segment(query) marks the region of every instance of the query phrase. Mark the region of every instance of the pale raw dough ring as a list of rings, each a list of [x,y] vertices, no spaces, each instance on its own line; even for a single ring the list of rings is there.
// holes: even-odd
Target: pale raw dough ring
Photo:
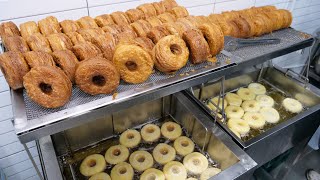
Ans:
[[[244,100],[254,100],[256,96],[250,89],[246,88],[240,88],[237,92],[238,95]]]
[[[159,180],[165,180],[165,176],[163,172],[159,170],[154,168],[150,168],[150,169],[145,170],[140,177],[140,180],[148,180],[152,179]]]
[[[201,174],[202,172],[208,168],[208,161],[206,157],[200,153],[198,152],[193,152],[184,157],[183,162],[184,165],[188,172],[192,173],[193,174]]]
[[[246,112],[243,117],[243,121],[244,120],[248,123],[251,128],[256,129],[260,129],[264,127],[262,126],[264,126],[266,122],[264,118],[260,113],[254,112]]]
[[[105,156],[105,160],[110,164],[119,164],[117,163],[123,162],[127,160],[129,156],[129,152],[128,148],[122,145],[114,145],[116,146],[112,146],[106,151]]]
[[[99,173],[105,170],[106,166],[106,164],[105,160],[103,156],[99,154],[92,154],[94,155],[87,156],[82,162],[80,166],[80,173],[85,176],[91,176],[95,174]]]
[[[133,168],[138,171],[142,172],[147,169],[152,167],[154,163],[152,155],[149,152],[145,151],[134,151],[130,156],[129,161]]]
[[[182,132],[181,126],[179,124],[172,122],[168,122],[164,123],[161,127],[161,132],[164,137],[170,140],[174,140],[181,136]]]
[[[141,141],[141,137],[140,133],[136,130],[128,129],[130,130],[127,130],[121,134],[120,139],[119,138],[120,144],[121,144],[129,148],[132,148],[138,146]]]
[[[273,108],[269,107],[264,107],[260,109],[260,112],[261,114],[265,119],[268,123],[276,123],[280,120],[280,116],[277,110]]]
[[[250,85],[249,83],[248,89],[249,89],[257,95],[261,95],[266,93],[266,89],[262,84],[258,83],[251,83]]]
[[[163,171],[165,175],[166,179],[167,180],[185,180],[187,177],[187,172],[185,168],[182,163],[175,161],[171,161],[164,166]]]
[[[185,136],[182,136],[178,138],[174,141],[174,147],[177,153],[178,154],[184,156],[185,156],[193,152],[194,150],[194,146],[195,146],[192,140],[189,138]]]
[[[150,142],[154,142],[156,141],[160,138],[161,134],[160,129],[157,125],[153,124],[148,124],[144,126],[141,130],[141,135],[143,140],[150,143]]]
[[[234,130],[242,135],[243,135],[247,134],[250,130],[250,127],[247,122],[242,119],[230,118],[232,119],[229,119],[227,124],[229,128]]]
[[[268,96],[263,94],[264,95],[258,95],[256,98],[257,102],[259,103],[261,107],[273,107],[274,103],[274,101],[272,97]]]
[[[242,103],[242,100],[240,96],[234,93],[227,93],[225,97],[225,98],[227,101],[229,105],[234,106],[238,106],[240,107]]]
[[[125,162],[121,162],[114,166],[111,171],[111,179],[120,180],[129,180],[133,179],[134,173],[134,171],[131,165]]]
[[[221,172],[221,169],[215,168],[209,168],[205,170],[200,176],[200,180],[206,180],[212,177]]]
[[[244,111],[241,107],[237,106],[228,106],[225,110],[225,112],[228,118],[240,118],[244,115]]]
[[[174,148],[169,145],[168,145],[164,143],[160,143],[154,148],[153,152],[153,156],[156,162],[158,162],[160,164],[165,164],[169,162],[174,160],[176,156],[176,152]]]
[[[285,108],[288,111],[292,113],[298,113],[302,111],[303,110],[303,106],[302,105],[299,101],[291,98],[285,98],[282,103],[282,104]]]
[[[111,180],[110,176],[106,173],[105,172],[101,172],[101,173],[96,174],[90,177],[89,180]]]
[[[260,109],[261,108],[259,103],[255,100],[246,100],[248,101],[244,101],[241,106],[245,112],[258,112]]]

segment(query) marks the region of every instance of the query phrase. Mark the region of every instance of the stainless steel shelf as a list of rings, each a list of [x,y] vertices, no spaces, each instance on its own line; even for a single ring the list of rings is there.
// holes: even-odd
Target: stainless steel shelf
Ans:
[[[117,96],[114,100],[112,95],[89,96],[78,89],[74,88],[71,101],[64,107],[57,109],[46,109],[37,105],[29,99],[23,91],[12,91],[12,98],[14,114],[15,128],[17,134],[21,142],[27,142],[68,129],[88,122],[92,121],[92,113],[96,116],[115,112],[133,105],[160,98],[208,81],[240,70],[246,67],[260,64],[271,59],[312,45],[313,39],[311,36],[290,28],[278,31],[258,38],[267,38],[271,37],[281,39],[281,43],[273,45],[264,45],[239,49],[231,53],[225,51],[217,57],[220,63],[216,64],[209,63],[196,66],[188,65],[180,71],[175,76],[156,73],[145,83],[138,85],[130,85],[123,83],[119,86]],[[226,38],[226,42],[231,39]]]

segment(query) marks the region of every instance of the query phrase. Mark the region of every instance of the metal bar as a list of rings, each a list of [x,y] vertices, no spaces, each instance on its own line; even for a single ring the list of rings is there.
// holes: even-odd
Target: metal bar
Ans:
[[[28,155],[28,156],[32,163],[37,173],[38,177],[42,180],[44,180],[44,179],[40,171],[33,158],[26,144],[24,142],[23,145]]]

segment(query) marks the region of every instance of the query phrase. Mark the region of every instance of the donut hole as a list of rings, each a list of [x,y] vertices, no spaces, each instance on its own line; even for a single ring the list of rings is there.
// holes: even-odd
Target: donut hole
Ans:
[[[89,160],[87,164],[89,167],[93,167],[96,166],[96,160],[92,159],[90,160]]]
[[[185,147],[189,146],[189,142],[187,141],[182,141],[181,144],[184,148]]]
[[[120,149],[114,149],[112,153],[114,156],[119,156],[121,153]]]
[[[252,108],[255,106],[252,104],[250,104],[249,107]]]
[[[39,87],[43,93],[47,94],[51,94],[53,90],[51,85],[50,85],[46,83],[43,82],[39,84]]]
[[[169,132],[171,132],[175,130],[175,129],[174,125],[169,125],[166,127]]]
[[[160,151],[161,154],[163,155],[167,155],[168,153],[168,149],[164,148],[163,147]]]
[[[201,162],[197,159],[193,159],[192,161],[193,165],[198,166],[200,163]]]
[[[145,157],[143,156],[139,156],[137,159],[138,162],[143,163],[145,161]]]
[[[259,118],[256,116],[252,116],[253,121],[254,120],[258,120]]]
[[[136,71],[138,66],[137,65],[134,61],[127,61],[125,64],[128,70],[132,71]]]
[[[120,174],[125,174],[127,171],[127,169],[123,167],[124,168],[120,168],[119,171]]]
[[[134,138],[134,134],[130,133],[128,133],[127,136],[128,139],[133,139]]]
[[[245,92],[245,95],[249,95],[250,93],[249,92]]]
[[[153,174],[152,174],[148,176],[147,180],[156,180],[156,176]]]
[[[172,44],[171,46],[170,44],[170,49],[171,53],[173,53],[175,55],[180,55],[182,52],[182,50],[180,46],[176,44]]]
[[[177,167],[173,167],[172,169],[172,173],[175,174],[179,174],[180,173],[180,169]]]
[[[232,112],[236,113],[238,111],[235,109],[233,109]]]
[[[153,127],[149,127],[146,129],[147,133],[151,133],[149,134],[154,133],[155,129]]]
[[[93,84],[99,86],[104,86],[106,83],[106,79],[102,76],[100,75],[96,75],[98,76],[94,76],[92,79]]]

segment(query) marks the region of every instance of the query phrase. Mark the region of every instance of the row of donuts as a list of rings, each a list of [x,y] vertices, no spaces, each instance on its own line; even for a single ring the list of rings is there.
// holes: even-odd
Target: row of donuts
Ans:
[[[111,179],[133,179],[134,175],[134,170],[141,173],[140,179],[145,180],[154,177],[161,180],[168,179],[187,179],[188,173],[200,177],[201,180],[208,179],[221,171],[219,168],[208,167],[208,161],[206,157],[200,153],[194,151],[195,145],[192,140],[185,136],[182,136],[182,130],[179,124],[169,121],[162,124],[161,129],[156,124],[148,124],[143,127],[140,132],[136,130],[130,129],[126,130],[120,135],[119,142],[121,144],[112,146],[107,150],[104,157],[99,154],[94,154],[87,157],[83,160],[80,166],[80,171],[83,176],[91,176],[90,180],[97,179],[102,176],[110,178],[110,176],[104,172],[107,163],[114,166],[111,171]],[[133,151],[130,156],[129,149],[138,147],[142,140],[146,143],[157,143],[161,135],[165,138],[173,142],[173,147],[165,143],[160,143],[153,149],[152,156],[149,152],[142,150]],[[159,164],[163,165],[163,171],[154,168],[154,160]],[[177,154],[184,157],[183,164],[175,160]],[[192,163],[196,161],[198,163]],[[128,159],[129,163],[126,162]]]
[[[230,130],[236,134],[239,138],[248,134],[251,128],[254,129],[262,129],[266,123],[276,123],[280,120],[280,116],[277,110],[273,107],[275,103],[272,97],[266,95],[266,88],[262,84],[258,83],[252,83],[246,88],[241,88],[235,93],[227,93],[224,100],[223,104],[224,104],[222,108],[222,101],[223,100],[219,101],[218,97],[213,98],[208,102],[207,106],[213,111],[217,111],[217,107],[213,104],[219,104],[220,109],[224,108],[227,118],[227,124]],[[282,103],[286,110],[292,113],[297,113],[301,112],[303,108],[301,103],[294,99],[290,98],[286,98]]]

